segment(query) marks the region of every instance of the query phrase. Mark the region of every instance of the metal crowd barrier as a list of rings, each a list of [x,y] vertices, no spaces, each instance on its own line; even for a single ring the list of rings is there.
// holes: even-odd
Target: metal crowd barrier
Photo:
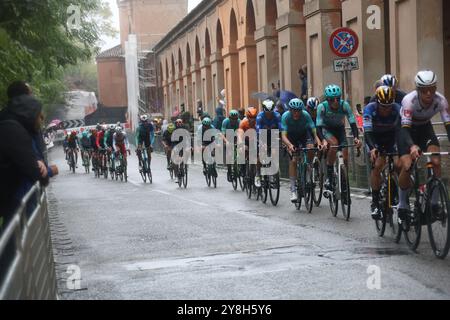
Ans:
[[[9,221],[0,236],[0,300],[52,300],[57,299],[57,285],[54,259],[52,247],[47,205],[46,193],[37,182],[22,200],[21,205]]]

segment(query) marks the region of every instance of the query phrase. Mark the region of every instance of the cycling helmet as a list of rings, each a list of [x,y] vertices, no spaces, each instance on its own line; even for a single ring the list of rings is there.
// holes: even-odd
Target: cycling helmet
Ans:
[[[102,131],[106,131],[107,129],[107,125],[103,125],[101,128]]]
[[[320,103],[319,99],[315,97],[312,97],[308,99],[307,103],[307,107],[311,110],[316,110]]]
[[[288,105],[291,110],[302,111],[304,108],[305,107],[303,101],[297,98],[291,99]]]
[[[103,128],[102,127],[99,123],[96,125],[96,130],[99,131]]]
[[[387,86],[382,86],[377,89],[376,93],[379,104],[386,106],[392,105],[395,101],[395,96],[394,91],[391,87]]]
[[[386,86],[393,88],[397,87],[398,81],[396,77],[392,75],[388,74],[385,74],[381,79],[381,81],[385,87]]]
[[[263,109],[265,112],[270,112],[274,111],[275,103],[271,100],[267,99],[269,100],[266,100],[262,103]]]
[[[170,134],[172,134],[175,130],[176,128],[174,124],[172,123],[168,125],[167,130],[169,133]]]
[[[201,115],[201,120],[203,120],[205,118],[211,118],[211,117],[207,112],[203,112],[202,117]]]
[[[257,109],[253,107],[249,107],[246,113],[246,117],[249,119],[253,119],[257,118],[258,113]]]
[[[326,87],[325,90],[324,94],[327,99],[330,98],[340,98],[342,95],[342,91],[340,87],[336,85],[330,85]]]
[[[202,121],[202,125],[205,126],[211,126],[212,122],[212,121],[209,117],[205,117]]]
[[[181,119],[177,119],[175,122],[176,127],[184,126],[183,125],[183,120]]]
[[[415,80],[416,86],[417,88],[424,87],[431,87],[436,85],[437,83],[437,78],[436,74],[432,71],[428,70],[424,71],[421,71],[416,75]]]
[[[88,136],[88,132],[84,131],[82,134],[82,137],[87,138]]]
[[[236,110],[231,110],[229,116],[230,118],[234,119],[238,119],[239,117],[239,112]]]
[[[112,131],[116,129],[116,126],[113,124],[112,123],[109,127],[110,130]]]
[[[148,115],[141,115],[140,120],[144,122],[148,121],[149,118]]]
[[[71,133],[72,137],[73,136],[77,135],[77,131],[75,130],[74,129]]]

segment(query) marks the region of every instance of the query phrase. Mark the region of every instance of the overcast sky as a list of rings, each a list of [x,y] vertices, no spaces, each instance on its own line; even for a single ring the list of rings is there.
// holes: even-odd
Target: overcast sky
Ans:
[[[114,25],[118,32],[119,30],[119,25],[118,8],[116,2],[116,0],[105,0],[105,2],[109,3],[109,5],[112,11],[113,15],[112,20]],[[102,51],[109,49],[119,44],[120,42],[120,37],[119,32],[116,37],[117,38],[113,38],[103,37],[102,39],[104,43],[102,46]],[[202,0],[189,0],[188,9],[190,11],[198,5]]]

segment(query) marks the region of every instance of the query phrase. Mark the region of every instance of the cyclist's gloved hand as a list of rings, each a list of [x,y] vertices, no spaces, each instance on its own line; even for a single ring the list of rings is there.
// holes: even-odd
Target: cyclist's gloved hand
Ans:
[[[413,161],[418,160],[416,159],[420,158],[421,154],[421,150],[417,145],[413,145],[410,149],[410,154],[412,158]]]
[[[378,157],[379,152],[378,151],[377,149],[372,149],[374,150],[371,150],[370,154],[371,162],[374,163],[375,163]]]

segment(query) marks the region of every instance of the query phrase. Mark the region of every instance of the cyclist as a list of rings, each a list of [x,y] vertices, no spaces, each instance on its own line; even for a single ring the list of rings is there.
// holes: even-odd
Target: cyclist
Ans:
[[[437,77],[435,73],[427,70],[418,72],[415,78],[416,90],[408,94],[404,99],[402,103],[401,116],[401,121],[402,127],[399,142],[399,153],[401,157],[401,172],[399,180],[399,194],[400,198],[399,211],[399,219],[401,224],[404,221],[410,210],[409,205],[408,194],[409,190],[412,186],[410,178],[410,172],[412,168],[412,162],[418,159],[422,151],[431,152],[440,152],[440,143],[434,131],[431,121],[436,114],[440,113],[442,120],[445,124],[448,138],[450,139],[450,122],[449,105],[447,99],[437,91]],[[432,157],[433,168],[437,177],[441,177],[441,161],[440,157]],[[439,194],[437,191],[432,197],[431,201],[432,205],[432,212],[439,212],[443,209],[438,206]]]
[[[92,150],[91,140],[87,131],[83,131],[82,134],[82,136],[80,140],[81,152],[82,160],[85,153],[86,152],[87,152],[89,156],[89,158]]]
[[[281,130],[282,127],[281,122],[281,116],[275,109],[275,102],[269,99],[262,102],[262,107],[263,111],[258,114],[257,120],[257,124],[256,129],[258,136],[258,155],[262,146],[267,147],[267,151],[269,151],[271,144],[271,136],[272,130]],[[261,165],[258,160],[256,177],[255,178],[255,186],[260,189],[261,185]],[[261,141],[259,136],[262,130],[267,130],[267,140],[265,144]]]
[[[70,135],[70,132],[64,131],[64,137],[65,135],[63,142],[63,148],[65,155],[65,160],[68,160],[68,153],[67,155],[68,147],[68,139]]]
[[[153,147],[155,139],[155,130],[153,124],[149,120],[149,116],[145,114],[140,117],[140,122],[138,127],[136,131],[136,143],[137,149],[136,151],[138,158],[141,158],[141,153],[144,145],[147,151],[149,164],[151,160],[151,154],[153,151]]]
[[[245,154],[246,160],[248,160],[250,143],[250,138],[246,136],[244,141],[244,136],[247,131],[252,129],[256,131],[256,119],[258,115],[258,110],[254,107],[249,107],[245,113],[245,117],[240,123],[238,134],[238,144],[240,145],[245,144]],[[245,176],[245,164],[241,166],[241,172],[242,176]],[[256,139],[254,142],[256,147]]]
[[[382,86],[377,89],[377,95],[378,101],[367,105],[364,111],[363,123],[365,142],[370,153],[370,157],[372,164],[371,180],[372,194],[371,213],[374,220],[381,220],[381,213],[379,205],[381,184],[381,174],[386,164],[386,157],[380,155],[380,152],[385,153],[397,153],[397,143],[400,121],[400,114],[401,106],[395,102],[395,91],[390,87],[386,86]]]
[[[112,159],[112,155],[114,148],[113,139],[114,133],[115,135],[116,126],[112,124],[109,126],[109,130],[105,133],[105,138],[104,136],[105,143],[108,153],[108,159]],[[114,161],[112,161],[111,166],[111,171],[114,171]]]
[[[204,149],[214,142],[215,138],[214,136],[209,139],[204,138],[205,133],[209,130],[211,129],[215,129],[213,125],[212,126],[212,122],[211,118],[207,117],[202,120],[202,124],[199,127],[197,133],[197,137],[200,146],[201,143],[202,149],[202,157],[203,169],[203,173],[206,177],[207,171],[207,167],[206,163],[203,158],[203,155]]]
[[[226,145],[228,145],[232,144],[234,148],[235,144],[233,140],[233,143],[229,142],[226,137],[227,130],[233,130],[234,132],[239,129],[240,124],[239,113],[237,110],[231,110],[228,118],[225,119],[222,124],[222,138]],[[227,178],[228,182],[232,182],[232,165],[228,163],[227,168],[228,168],[227,173]]]
[[[96,129],[92,129],[91,132],[91,134],[89,138],[90,139],[91,147],[93,151],[92,156],[92,162],[94,163],[94,161],[98,159],[98,147],[96,143],[97,139],[98,130]],[[95,168],[93,164],[93,170],[95,170]]]
[[[97,134],[97,138],[96,145],[100,153],[99,158],[101,166],[103,166],[104,162],[103,160],[106,154],[105,135],[107,128],[107,126],[105,125],[101,125],[96,127],[100,129]]]
[[[167,161],[167,170],[170,170],[170,166],[172,150],[174,145],[174,142],[172,142],[172,134],[175,130],[176,129],[175,124],[172,123],[167,126],[167,131],[166,129],[163,133],[162,142],[165,152]]]
[[[319,99],[315,97],[312,97],[307,100],[306,109],[307,113],[308,112],[312,119],[314,123],[316,123],[317,115],[317,109],[320,104],[320,103]]]
[[[127,152],[130,153],[130,148],[128,139],[126,133],[123,129],[123,128],[119,126],[115,128],[115,132],[113,138],[113,144],[115,148],[115,153],[113,153],[113,163],[115,159],[115,154],[121,153],[123,157],[125,165],[127,162]]]
[[[305,110],[305,106],[302,100],[295,98],[290,101],[288,105],[290,110],[283,115],[282,120],[282,137],[283,143],[287,146],[291,161],[289,167],[291,198],[291,202],[295,203],[298,199],[296,182],[297,180],[297,157],[294,157],[294,152],[299,148],[314,148],[314,143],[316,143],[320,149],[322,144],[319,138],[318,138],[315,125],[309,113]],[[314,156],[314,152],[308,152],[308,161],[311,162]]]
[[[377,82],[376,89],[381,86],[387,86],[393,89],[395,98],[395,103],[401,105],[403,100],[406,95],[406,93],[398,88],[399,83],[396,77],[390,74],[385,74],[387,75],[383,75],[381,79]],[[378,98],[376,93],[372,98],[371,97],[370,103],[374,103],[378,102]]]
[[[79,147],[79,141],[76,130],[73,130],[68,137],[67,142],[67,146],[68,150],[72,150],[74,154],[75,158],[75,167],[78,168],[77,164]]]
[[[186,127],[182,119],[177,119],[175,122],[175,130],[181,129],[185,129],[186,131]],[[179,165],[175,165],[174,167],[175,183],[178,183]],[[182,142],[182,138],[178,138],[180,139],[178,141],[172,142],[172,148],[176,145]],[[180,152],[180,157],[183,157],[183,151]]]
[[[359,139],[359,132],[355,117],[348,102],[344,101],[342,98],[342,91],[340,87],[336,85],[330,85],[325,88],[325,98],[327,99],[318,106],[316,125],[319,138],[321,139],[325,149],[331,146],[335,147],[347,145],[347,140],[345,126],[345,118],[347,118],[351,126],[353,136],[355,145],[359,148],[361,146],[361,142]],[[333,149],[328,150],[327,161],[327,180],[324,187],[329,191],[332,191],[334,168],[334,164],[336,160],[337,149],[333,148]],[[347,165],[348,161],[348,149],[343,150],[345,164]]]

